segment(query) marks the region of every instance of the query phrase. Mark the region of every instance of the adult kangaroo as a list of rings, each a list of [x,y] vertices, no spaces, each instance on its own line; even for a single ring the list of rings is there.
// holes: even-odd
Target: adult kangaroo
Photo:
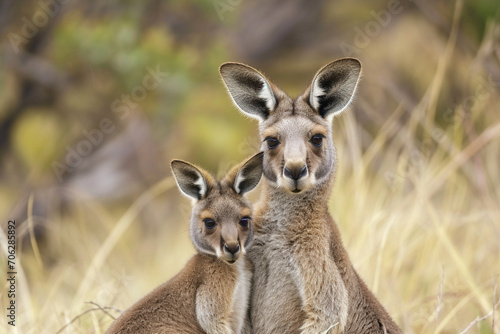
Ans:
[[[225,63],[220,68],[220,74],[236,106],[245,114],[259,120],[259,130],[264,154],[263,167],[264,183],[260,202],[256,205],[254,242],[248,253],[254,267],[251,303],[251,320],[254,333],[298,333],[307,334],[330,333],[402,333],[356,272],[342,243],[338,228],[328,211],[328,201],[334,180],[336,161],[336,153],[332,137],[332,120],[352,102],[361,72],[361,64],[357,59],[346,58],[329,63],[318,71],[311,84],[302,95],[295,99],[291,98],[252,67],[237,63]]]

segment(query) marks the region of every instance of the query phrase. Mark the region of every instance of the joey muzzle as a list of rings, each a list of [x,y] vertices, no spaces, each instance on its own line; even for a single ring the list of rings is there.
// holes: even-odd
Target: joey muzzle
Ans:
[[[239,241],[240,240],[236,240],[227,242],[224,240],[222,240],[222,254],[221,258],[231,264],[236,262],[239,258],[241,254],[241,247]]]

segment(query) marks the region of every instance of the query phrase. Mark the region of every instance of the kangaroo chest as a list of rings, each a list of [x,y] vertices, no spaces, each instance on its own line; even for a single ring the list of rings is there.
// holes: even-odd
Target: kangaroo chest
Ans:
[[[237,278],[233,293],[230,320],[231,326],[235,333],[240,333],[244,325],[247,314],[249,303],[251,283],[252,274],[247,265],[246,260],[247,259],[243,259],[236,264],[237,268]]]
[[[255,333],[298,333],[303,321],[300,293],[294,281],[294,274],[295,266],[289,252],[289,242],[284,234],[277,231],[268,230],[255,236],[254,243],[249,252],[249,256],[254,265],[253,291],[251,305],[252,325]]]

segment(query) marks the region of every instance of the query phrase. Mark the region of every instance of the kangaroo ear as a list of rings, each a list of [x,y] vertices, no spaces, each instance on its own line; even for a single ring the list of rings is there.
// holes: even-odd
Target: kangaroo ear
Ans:
[[[277,104],[273,91],[270,84],[263,75],[251,67],[240,63],[223,63],[219,70],[225,85],[235,105],[245,114],[251,117],[259,119],[259,121],[264,121],[275,108]]]
[[[330,118],[341,113],[353,100],[356,88],[360,78],[361,70],[361,64],[357,59],[351,58],[345,58],[337,60],[326,65],[318,71],[314,78],[310,87],[309,97],[309,104],[324,118]]]
[[[196,200],[200,200],[204,198],[208,193],[209,183],[212,180],[207,180],[209,176],[204,176],[207,172],[203,172],[193,165],[189,163],[179,160],[173,160],[171,163],[171,167],[174,177],[179,188],[183,194]]]
[[[252,190],[256,187],[260,180],[263,172],[263,152],[260,152],[245,162],[241,167],[237,173],[233,184],[233,188],[240,196]]]

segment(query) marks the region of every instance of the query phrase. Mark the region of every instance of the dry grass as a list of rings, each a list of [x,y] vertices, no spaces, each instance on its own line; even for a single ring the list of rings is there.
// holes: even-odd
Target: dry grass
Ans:
[[[335,121],[334,130],[340,161],[335,188],[331,198],[331,211],[340,227],[345,245],[357,270],[406,333],[500,333],[500,197],[500,128],[498,87],[490,87],[487,94],[478,95],[474,82],[460,101],[469,101],[466,107],[461,102],[453,107],[456,116],[445,123],[434,121],[434,116],[440,113],[438,100],[446,83],[444,76],[450,64],[456,36],[453,31],[444,54],[428,90],[406,120],[402,121],[403,107],[398,106],[373,137],[362,128],[351,111]],[[148,217],[167,201],[166,193],[175,191],[172,179],[168,177],[152,187],[125,210],[74,194],[71,203],[62,211],[50,218],[45,238],[40,241],[33,236],[33,218],[28,211],[28,222],[17,233],[25,237],[18,253],[18,325],[11,333],[103,333],[119,312],[178,271],[193,252],[189,239],[187,224],[189,209],[186,202],[169,203],[169,212],[161,226],[148,226]],[[1,294],[2,310],[6,304],[7,297],[4,288]],[[0,327],[7,328],[6,317],[1,316]],[[6,247],[3,234],[0,238],[2,253]],[[0,260],[4,268],[5,256],[3,252]],[[489,73],[478,73],[485,79]]]
[[[423,114],[409,119],[407,125],[396,124],[398,118],[389,118],[364,152],[356,139],[363,136],[352,113],[347,113],[337,121],[335,127],[340,160],[336,186],[332,195],[331,210],[341,228],[346,246],[357,269],[406,333],[459,333],[471,327],[467,332],[492,333],[492,322],[500,316],[498,308],[492,313],[493,305],[498,306],[500,235],[500,177],[497,171],[500,148],[500,123],[497,118],[484,120],[486,125],[470,143],[461,139],[465,122],[458,122],[444,131],[444,140],[436,143],[434,148],[427,152],[419,148],[416,132]],[[152,231],[144,232],[138,218],[145,207],[156,201],[162,193],[173,189],[172,179],[167,178],[142,195],[124,212],[117,212],[91,200],[76,202],[61,216],[52,218],[49,234],[50,242],[43,245],[44,254],[40,255],[34,238],[23,239],[32,244],[19,254],[20,278],[18,288],[20,292],[17,333],[90,333],[102,333],[118,313],[113,307],[124,309],[142,295],[178,271],[191,253],[186,224],[188,208],[184,208],[166,219],[169,223]],[[498,108],[500,101],[496,95],[488,99],[488,108]],[[481,178],[486,181],[484,189],[479,186]],[[495,326],[497,333],[500,328],[498,319]],[[1,317],[2,327],[7,320]]]

